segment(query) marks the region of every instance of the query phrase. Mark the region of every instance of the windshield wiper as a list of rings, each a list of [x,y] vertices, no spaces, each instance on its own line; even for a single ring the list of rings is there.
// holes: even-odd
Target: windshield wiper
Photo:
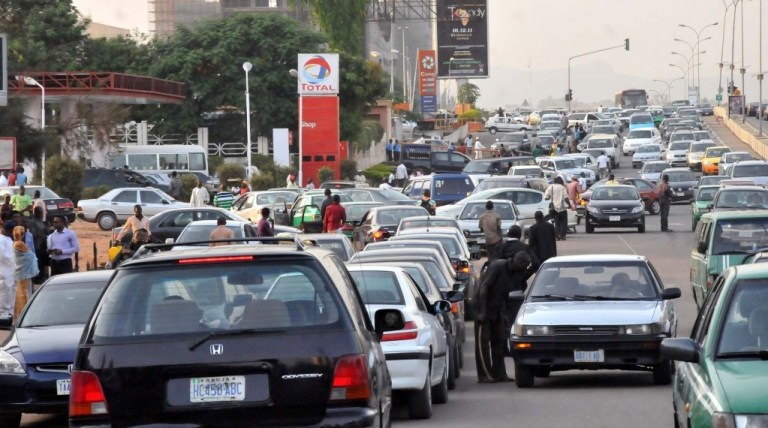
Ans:
[[[768,349],[762,349],[758,350],[741,352],[733,352],[721,353],[717,355],[717,358],[729,359],[742,358],[758,358],[762,360],[768,360]]]
[[[631,297],[621,297],[603,296],[599,295],[595,296],[581,295],[575,295],[574,298],[581,298],[585,300],[613,301],[624,301],[645,300],[649,298],[645,296]]]
[[[537,298],[555,300],[564,301],[573,299],[569,296],[560,295],[554,294],[546,294],[544,295],[539,295],[531,296],[531,298]]]
[[[189,349],[191,351],[193,351],[199,346],[208,340],[214,337],[218,337],[233,336],[253,334],[272,333],[282,333],[286,330],[276,329],[242,329],[238,330],[218,330],[212,331],[200,339],[190,344]]]

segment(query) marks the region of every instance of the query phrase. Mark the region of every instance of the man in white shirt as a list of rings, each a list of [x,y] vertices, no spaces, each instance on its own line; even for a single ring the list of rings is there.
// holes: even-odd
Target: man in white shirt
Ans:
[[[4,187],[8,186],[8,183],[7,172],[3,171],[0,175],[0,187]]]
[[[609,170],[610,160],[607,155],[603,153],[596,159],[598,167],[600,179],[607,177]]]
[[[404,187],[406,181],[408,177],[408,174],[406,166],[402,163],[397,167],[395,174],[395,178],[397,182],[398,187]]]
[[[14,274],[16,266],[15,256],[13,246],[13,240],[9,237],[15,225],[12,221],[8,220],[4,225],[3,229],[0,229],[0,317],[12,317],[15,301],[15,294],[16,286],[14,278]]]
[[[202,182],[198,180],[197,186],[192,190],[190,200],[190,207],[202,207],[207,205],[210,201],[210,197],[206,188],[202,186]]]
[[[478,136],[475,140],[474,147],[475,155],[475,159],[482,159],[483,155],[482,150],[486,148],[481,142]]]

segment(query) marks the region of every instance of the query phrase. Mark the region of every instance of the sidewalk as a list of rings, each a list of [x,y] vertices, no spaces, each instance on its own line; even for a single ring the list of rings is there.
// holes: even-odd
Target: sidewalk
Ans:
[[[735,150],[743,150],[748,151],[757,159],[768,159],[768,140],[764,137],[758,138],[756,129],[747,123],[742,124],[739,119],[730,120],[725,114],[724,108],[719,107],[715,107],[715,115],[720,116],[719,123],[713,118],[707,118],[706,121],[711,130],[716,134],[720,142],[730,147]]]
[[[722,117],[719,122],[712,116],[703,118],[707,126],[719,144],[725,146],[729,147],[734,151],[747,151],[754,157],[757,159],[761,158],[758,153],[747,144],[737,137],[724,123],[724,119]]]

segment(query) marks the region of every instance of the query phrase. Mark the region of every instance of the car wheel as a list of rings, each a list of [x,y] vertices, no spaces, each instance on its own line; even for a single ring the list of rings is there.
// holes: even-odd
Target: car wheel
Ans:
[[[496,134],[497,130],[497,128],[493,127],[492,127],[488,129],[488,132],[492,135]]]
[[[691,230],[695,232],[696,227],[696,223],[694,218],[692,216],[691,226]]]
[[[452,346],[448,352],[450,356],[448,363],[447,388],[450,390],[454,390],[456,387],[456,381],[458,369],[457,361],[456,356],[456,347]]]
[[[637,227],[639,233],[644,233],[645,231],[645,224],[641,225]]]
[[[432,391],[430,383],[430,376],[431,368],[430,368],[426,377],[424,387],[420,390],[411,392],[408,398],[408,408],[410,419],[429,419],[432,415]]]
[[[109,231],[113,229],[116,226],[117,222],[116,216],[113,213],[107,212],[103,213],[100,213],[97,218],[97,224],[102,230]]]
[[[654,200],[651,204],[650,210],[649,210],[652,215],[656,215],[660,214],[661,209],[660,202],[659,200]]]
[[[448,399],[448,391],[449,387],[448,385],[450,374],[451,369],[450,368],[452,361],[450,357],[450,353],[446,352],[445,365],[440,383],[432,388],[432,397],[433,403],[438,404],[443,404],[447,403]]]
[[[0,414],[0,426],[5,427],[16,427],[20,426],[21,417],[22,417],[21,413],[13,413],[11,414]]]
[[[591,224],[590,224],[589,220],[585,220],[585,224],[586,234],[587,232],[589,234],[594,233],[594,226]]]
[[[461,374],[460,372],[463,367],[463,346],[459,343],[456,347],[456,355],[454,358],[454,364],[456,368],[456,379],[460,378]]]
[[[672,377],[672,361],[662,361],[661,363],[653,367],[653,380],[655,384],[660,385],[667,385],[671,383]]]
[[[522,364],[518,364],[516,361],[515,366],[515,381],[518,388],[531,388],[534,384],[534,372],[532,368]]]
[[[549,367],[539,367],[534,370],[534,374],[536,378],[537,377],[546,378],[550,376],[551,371]]]

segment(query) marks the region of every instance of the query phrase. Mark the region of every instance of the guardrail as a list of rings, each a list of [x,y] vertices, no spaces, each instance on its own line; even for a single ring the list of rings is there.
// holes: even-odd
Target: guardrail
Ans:
[[[739,139],[750,147],[757,155],[763,159],[768,158],[768,145],[764,139],[762,140],[747,129],[744,129],[738,121],[730,118],[727,113],[726,109],[722,107],[714,107],[714,114],[722,120],[725,126],[729,128],[734,134]]]

